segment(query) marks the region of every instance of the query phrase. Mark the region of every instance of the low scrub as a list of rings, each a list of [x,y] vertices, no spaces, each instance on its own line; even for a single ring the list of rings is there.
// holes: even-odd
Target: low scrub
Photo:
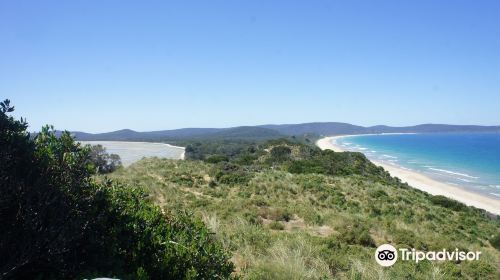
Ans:
[[[433,196],[429,199],[435,204],[456,211],[460,211],[467,210],[467,206],[455,200],[450,199],[441,195],[435,195],[437,196]]]

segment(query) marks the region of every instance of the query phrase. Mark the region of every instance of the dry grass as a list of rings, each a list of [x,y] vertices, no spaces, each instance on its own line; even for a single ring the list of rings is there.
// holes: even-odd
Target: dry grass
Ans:
[[[499,221],[492,220],[477,212],[457,212],[432,204],[425,194],[411,189],[357,176],[330,176],[314,174],[295,175],[282,171],[265,169],[255,173],[247,185],[209,185],[212,165],[201,162],[147,159],[110,175],[113,179],[132,184],[143,186],[151,191],[154,200],[167,209],[185,209],[191,211],[203,221],[227,250],[232,252],[237,274],[244,279],[433,279],[476,278],[495,279],[500,269],[500,253],[489,245],[488,239],[500,230]],[[373,255],[375,249],[362,240],[348,239],[349,234],[355,235],[365,229],[376,245],[390,242],[398,246],[403,246],[403,242],[410,242],[404,237],[410,234],[414,236],[411,241],[428,248],[452,248],[476,249],[483,251],[483,260],[476,266],[466,263],[459,264],[451,263],[398,263],[390,269],[383,269],[374,262]],[[275,221],[283,226],[283,230],[273,230],[268,226]],[[490,278],[479,273],[489,269],[493,271]]]

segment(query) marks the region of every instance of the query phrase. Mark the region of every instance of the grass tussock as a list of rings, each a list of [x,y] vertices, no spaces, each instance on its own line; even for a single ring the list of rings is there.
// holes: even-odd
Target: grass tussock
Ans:
[[[355,169],[344,166],[337,172],[327,171],[341,163],[334,160],[335,154],[314,155],[314,151],[305,156],[301,148],[293,147],[286,148],[267,147],[266,152],[258,151],[253,155],[253,164],[233,166],[224,161],[228,158],[210,158],[210,162],[194,161],[178,161],[162,159],[146,159],[110,175],[112,179],[123,183],[143,186],[150,191],[150,198],[166,210],[184,209],[198,215],[213,234],[233,256],[232,260],[236,267],[235,275],[245,279],[490,279],[500,279],[499,220],[482,211],[449,201],[445,198],[432,196],[411,188],[368,164],[356,156],[343,156],[341,160],[351,161]],[[472,262],[398,262],[390,268],[382,268],[375,261],[373,256],[376,246],[389,242],[397,247],[414,247],[420,250],[440,250],[444,248],[477,251],[482,251],[481,261]],[[324,162],[316,163],[310,156],[326,158]]]

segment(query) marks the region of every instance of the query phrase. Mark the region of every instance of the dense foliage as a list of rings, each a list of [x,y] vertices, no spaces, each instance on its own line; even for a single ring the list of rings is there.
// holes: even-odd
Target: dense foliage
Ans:
[[[430,198],[430,199],[434,204],[457,211],[466,210],[467,206],[463,204],[454,200],[453,200],[441,195],[437,195]]]
[[[193,160],[201,159],[206,162],[215,164],[212,168],[210,174],[213,178],[212,184],[216,183],[229,184],[246,184],[253,176],[255,171],[260,171],[270,168],[282,170],[297,174],[354,175],[376,175],[388,181],[393,182],[398,182],[381,168],[376,166],[367,159],[363,154],[354,152],[336,153],[330,150],[322,151],[315,147],[301,143],[293,138],[287,139],[281,138],[258,143],[248,142],[214,142],[208,141],[195,143],[187,146],[186,151],[187,158]]]
[[[24,120],[16,120],[8,114],[14,110],[7,101],[0,103],[0,219],[2,226],[0,233],[0,279],[79,279],[98,276],[119,277],[123,279],[217,279],[229,277],[233,268],[221,247],[199,219],[194,218],[182,211],[171,210],[164,213],[147,199],[147,195],[139,188],[118,184],[105,179],[98,183],[91,176],[96,170],[90,159],[90,147],[80,147],[67,132],[58,137],[46,126],[33,140],[26,131],[27,125]]]
[[[240,156],[244,154],[251,154],[255,152],[256,143],[247,141],[238,141],[216,140],[208,140],[206,141],[198,141],[191,143],[187,144],[185,151],[185,155],[186,159],[197,160],[206,160],[213,156],[222,156],[228,159],[232,159]]]

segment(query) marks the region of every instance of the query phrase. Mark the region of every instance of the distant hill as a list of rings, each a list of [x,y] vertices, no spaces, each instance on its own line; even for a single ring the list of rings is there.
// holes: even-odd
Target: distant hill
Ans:
[[[174,139],[182,139],[191,138],[203,135],[209,135],[223,130],[225,129],[209,128],[183,128],[181,129],[169,130],[145,132],[138,132],[133,130],[127,129],[104,133],[93,134],[82,132],[71,132],[77,140],[86,141],[90,141],[94,140],[99,141],[136,141],[145,140],[143,141],[151,140]]]
[[[207,134],[201,135],[203,138],[222,139],[265,139],[278,138],[284,136],[284,135],[277,131],[272,129],[262,127],[252,126],[241,126],[243,127],[238,127],[219,130],[219,131]]]
[[[423,124],[419,125],[406,127],[400,127],[378,126],[368,127],[366,132],[373,133],[428,133],[451,132],[500,132],[500,126],[489,126],[467,125],[457,125],[435,124]]]
[[[367,127],[359,126],[346,123],[332,122],[326,122],[322,123],[287,124],[279,125],[267,125],[261,126],[272,129],[286,135],[299,135],[307,133],[312,133],[320,135],[328,135],[357,134],[380,133],[427,133],[450,132],[500,132],[500,126],[488,126],[466,125],[429,124],[425,124],[413,126],[401,127],[393,127],[382,125]]]
[[[139,132],[128,129],[126,129],[105,133],[93,134],[82,132],[72,132],[72,134],[77,140],[84,141],[142,141],[165,140],[205,139],[211,139],[258,140],[263,139],[261,140],[283,137],[284,135],[275,130],[256,126],[241,126],[243,127],[223,128],[188,128],[172,130],[145,132]]]
[[[277,125],[273,124],[260,126],[266,128],[273,129],[283,134],[288,135],[300,135],[308,133],[312,133],[322,135],[345,134],[356,134],[365,133],[365,127],[350,124],[346,123],[332,122],[322,123],[319,122],[315,123],[291,124],[285,124]]]
[[[500,126],[455,125],[437,124],[425,124],[413,126],[401,127],[394,127],[382,125],[367,127],[359,126],[346,123],[334,122],[317,122],[313,123],[272,125],[246,126],[227,128],[182,128],[182,129],[142,132],[126,129],[111,132],[94,134],[82,132],[72,132],[77,140],[86,141],[96,140],[103,141],[147,141],[201,139],[233,139],[262,140],[296,135],[313,134],[324,136],[330,136],[348,134],[391,133],[427,133],[450,132],[495,132],[500,133]]]
[[[290,124],[276,125],[266,125],[260,126],[266,128],[273,129],[285,135],[301,135],[311,133],[321,135],[348,134],[359,134],[366,133],[366,128],[361,126],[354,125],[346,123],[333,122],[329,122],[323,123],[318,122],[316,123]]]

